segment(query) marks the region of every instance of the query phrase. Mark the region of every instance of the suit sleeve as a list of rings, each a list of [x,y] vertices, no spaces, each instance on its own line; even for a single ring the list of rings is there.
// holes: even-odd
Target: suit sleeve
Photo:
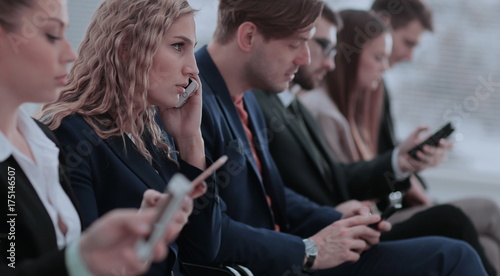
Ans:
[[[302,241],[302,237],[292,234],[279,232],[269,229],[254,227],[234,219],[228,215],[226,205],[224,201],[220,198],[222,215],[222,236],[220,249],[215,262],[218,263],[235,263],[243,265],[247,267],[256,275],[283,275],[287,273],[291,275],[302,268],[305,251],[304,245]],[[216,149],[221,147],[221,139],[209,110],[204,104],[202,131],[208,158],[213,158],[218,157],[219,153]],[[296,233],[308,234],[304,227],[307,221],[299,222],[299,216],[305,213],[296,214],[297,219],[292,221],[296,229]],[[300,203],[297,196],[297,200],[293,200],[289,211],[293,212]],[[329,223],[333,222],[332,216],[329,216]],[[312,212],[310,209],[304,212]]]
[[[348,185],[350,197],[361,200],[386,197],[389,193],[399,190],[404,190],[409,188],[410,184],[408,179],[401,181],[396,181],[391,161],[392,151],[389,151],[369,161],[363,161],[346,164],[342,164],[341,167]]]
[[[285,190],[287,201],[287,213],[289,220],[291,234],[293,234],[305,238],[311,237],[325,227],[334,222],[341,219],[342,214],[331,207],[327,206],[322,207],[303,196],[288,188],[285,188]]]
[[[207,192],[200,197],[194,200],[193,211],[189,218],[189,222],[184,227],[181,234],[177,240],[180,250],[181,258],[184,261],[192,261],[204,264],[209,264],[213,262],[220,248],[221,238],[221,211],[220,200],[214,174],[206,179],[207,187]],[[202,171],[186,162],[179,159],[180,168],[180,172],[192,180],[198,176]],[[212,161],[207,158],[207,167],[211,165]]]
[[[82,135],[87,130],[78,128],[79,127],[68,120],[63,120],[58,128],[54,132],[62,147],[66,168],[65,169],[70,177],[71,185],[75,195],[77,196],[82,218],[82,227],[85,229],[96,220],[99,216],[96,199],[94,191],[91,163],[91,153],[94,143],[88,139],[89,135]]]

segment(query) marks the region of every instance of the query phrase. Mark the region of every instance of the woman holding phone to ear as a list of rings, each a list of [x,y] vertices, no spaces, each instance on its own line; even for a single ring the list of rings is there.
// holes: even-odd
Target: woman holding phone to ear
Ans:
[[[118,275],[137,275],[146,271],[150,264],[143,261],[135,253],[136,242],[150,233],[154,212],[146,211],[139,213],[135,210],[116,210],[107,214],[82,233],[78,206],[59,158],[60,153],[54,136],[46,126],[34,120],[19,107],[26,102],[42,103],[56,100],[64,79],[67,64],[75,60],[75,55],[65,35],[69,21],[66,0],[0,0],[0,217],[0,276],[71,275]],[[166,242],[171,241],[176,229],[169,229],[170,235],[157,244],[154,256],[155,262],[163,259],[167,252]],[[151,194],[145,196],[145,201],[152,200],[159,195]],[[176,220],[183,219],[181,214]]]
[[[61,142],[75,194],[81,207],[84,227],[88,226],[105,213],[115,208],[140,207],[143,192],[149,189],[163,191],[173,174],[180,172],[193,179],[206,168],[204,145],[200,130],[201,116],[201,87],[179,108],[174,108],[189,82],[190,78],[199,83],[198,70],[194,55],[196,40],[194,11],[185,0],[105,0],[95,13],[79,50],[78,57],[70,71],[68,82],[57,101],[43,107],[40,119],[50,127]],[[207,180],[209,196],[201,198],[177,242],[170,245],[169,259],[165,262],[153,265],[150,275],[186,275],[179,259],[179,251],[187,261],[210,263],[218,252],[220,237],[220,212],[215,184]],[[204,184],[200,183],[182,209],[189,214],[193,209],[192,200],[205,193]]]

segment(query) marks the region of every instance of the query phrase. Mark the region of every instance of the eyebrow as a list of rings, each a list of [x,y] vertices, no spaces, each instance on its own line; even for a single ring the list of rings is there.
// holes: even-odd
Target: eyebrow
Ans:
[[[50,21],[54,21],[60,24],[61,26],[62,27],[70,25],[68,24],[67,24],[62,20],[59,18],[53,17],[51,17],[46,20]]]
[[[180,39],[189,44],[193,44],[195,47],[198,43],[199,42],[194,42],[190,39],[184,36],[174,36],[174,38]]]

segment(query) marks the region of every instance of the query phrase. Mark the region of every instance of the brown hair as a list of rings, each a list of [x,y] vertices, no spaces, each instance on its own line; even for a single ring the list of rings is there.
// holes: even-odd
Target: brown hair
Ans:
[[[49,124],[51,129],[57,128],[63,118],[74,113],[80,114],[99,136],[104,139],[114,136],[123,136],[126,132],[130,133],[140,153],[151,161],[151,156],[144,143],[142,137],[146,132],[151,136],[153,144],[169,154],[171,150],[164,141],[160,128],[154,119],[156,112],[154,107],[147,102],[147,90],[149,86],[149,75],[152,67],[153,57],[160,45],[165,31],[181,16],[195,13],[186,0],[105,0],[95,13],[80,48],[78,57],[68,76],[69,83],[63,90],[57,102],[43,106],[41,120]],[[128,55],[125,61],[123,57],[124,52]]]
[[[323,9],[321,15],[321,17],[325,18],[328,21],[332,24],[336,26],[337,30],[337,31],[341,29],[343,25],[342,20],[339,14],[333,10],[325,3],[324,4]]]
[[[422,1],[418,0],[375,0],[373,4],[371,9],[381,16],[383,17],[387,17],[390,19],[391,25],[394,30],[405,26],[412,21],[416,19],[421,23],[424,28],[430,31],[433,31],[432,12],[426,7]]]
[[[376,154],[379,124],[383,102],[381,91],[355,91],[355,84],[359,67],[360,54],[367,43],[385,33],[389,32],[390,28],[376,15],[367,11],[355,10],[345,10],[340,12],[344,26],[337,34],[339,51],[335,58],[336,68],[328,73],[325,78],[327,86],[328,94],[344,116],[348,120],[353,137],[357,147],[351,154],[353,161],[372,158]]]
[[[255,24],[265,39],[277,39],[289,37],[299,31],[311,26],[319,16],[323,6],[323,2],[319,0],[220,0],[218,11],[218,23],[214,35],[214,39],[221,44],[227,44],[233,37],[240,25],[245,22],[251,22]]]
[[[0,24],[3,28],[7,30],[11,30],[15,28],[17,22],[16,22],[15,18],[21,9],[26,8],[32,7],[33,3],[33,0],[0,0]]]

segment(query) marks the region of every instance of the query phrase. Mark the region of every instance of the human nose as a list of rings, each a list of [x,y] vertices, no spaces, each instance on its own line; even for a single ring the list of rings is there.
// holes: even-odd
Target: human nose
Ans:
[[[301,49],[296,57],[295,61],[296,65],[301,66],[305,65],[309,65],[311,61],[311,57],[309,48],[308,43],[304,43]]]
[[[72,48],[70,42],[66,39],[64,39],[63,42],[64,43],[62,52],[61,57],[62,62],[64,63],[68,63],[72,62],[76,60],[76,54]]]
[[[185,74],[194,76],[199,74],[199,70],[197,66],[197,63],[195,58],[194,53],[191,55],[190,55],[184,67],[183,73]]]
[[[335,56],[328,56],[324,58],[324,61],[323,65],[324,67],[327,71],[331,71],[335,69]]]

